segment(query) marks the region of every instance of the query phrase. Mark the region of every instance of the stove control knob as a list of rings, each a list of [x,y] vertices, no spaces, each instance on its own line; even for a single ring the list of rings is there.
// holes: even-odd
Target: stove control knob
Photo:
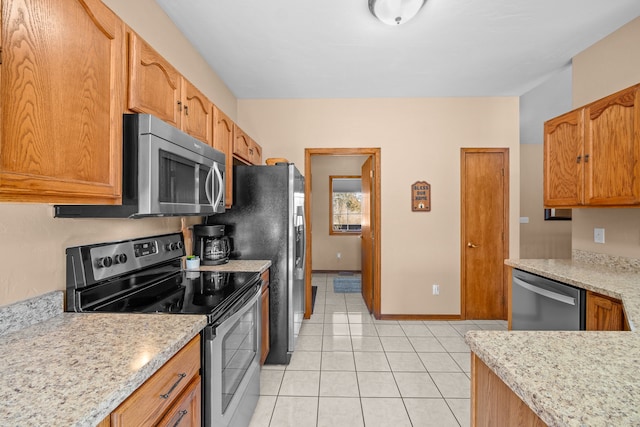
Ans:
[[[126,254],[122,253],[123,254],[117,254],[114,256],[114,260],[115,264],[125,264],[127,260],[127,258]]]
[[[97,263],[99,268],[107,268],[111,266],[113,262],[112,258],[109,256],[105,256],[107,257],[100,258]]]
[[[168,251],[171,251],[175,249],[174,247],[174,243],[168,243],[165,245],[165,249]]]
[[[176,243],[176,249],[182,249],[183,247],[183,243],[179,241],[179,242]]]

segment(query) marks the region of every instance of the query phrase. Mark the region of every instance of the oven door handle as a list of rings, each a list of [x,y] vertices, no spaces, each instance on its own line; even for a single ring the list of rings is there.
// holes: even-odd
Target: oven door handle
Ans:
[[[512,278],[513,283],[525,289],[538,294],[547,298],[549,298],[565,304],[572,305],[576,306],[576,299],[571,297],[547,290],[536,286],[523,281],[516,277]]]
[[[250,310],[258,300],[261,296],[261,291],[260,280],[255,289],[255,293],[250,299],[245,301],[241,303],[243,305],[240,309],[230,316],[225,318],[220,321],[213,324],[213,327],[215,335],[224,335],[230,327],[229,325],[233,325],[236,321]],[[231,308],[236,309],[238,302]]]

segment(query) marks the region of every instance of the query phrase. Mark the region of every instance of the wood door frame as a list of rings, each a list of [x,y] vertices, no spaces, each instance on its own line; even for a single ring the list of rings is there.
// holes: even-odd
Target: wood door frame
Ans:
[[[381,148],[305,148],[305,208],[306,234],[305,293],[305,319],[310,318],[312,307],[312,283],[312,261],[311,200],[311,183],[312,179],[311,162],[311,157],[320,155],[327,156],[372,156],[374,165],[374,204],[372,208],[375,217],[373,227],[374,241],[373,286],[373,313],[376,319],[380,319],[381,313]]]
[[[509,254],[509,222],[510,202],[509,198],[510,178],[509,156],[510,152],[509,148],[461,148],[460,167],[461,192],[460,199],[460,217],[461,225],[460,229],[461,273],[461,312],[460,316],[461,320],[466,320],[466,254],[466,238],[465,216],[466,212],[465,199],[465,175],[466,169],[464,160],[467,153],[502,153],[504,161],[504,175],[506,179],[504,180],[503,191],[504,204],[503,209],[503,229],[504,233],[503,258],[508,260]],[[504,310],[507,315],[509,305],[508,284],[508,277],[509,267],[503,263],[503,292],[505,300],[506,298]]]

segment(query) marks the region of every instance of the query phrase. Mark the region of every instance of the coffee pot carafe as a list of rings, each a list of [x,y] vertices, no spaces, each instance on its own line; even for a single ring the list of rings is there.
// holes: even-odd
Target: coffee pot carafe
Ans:
[[[194,225],[194,255],[200,256],[201,264],[206,265],[217,265],[227,263],[229,259],[230,249],[229,238],[224,235],[225,225]]]

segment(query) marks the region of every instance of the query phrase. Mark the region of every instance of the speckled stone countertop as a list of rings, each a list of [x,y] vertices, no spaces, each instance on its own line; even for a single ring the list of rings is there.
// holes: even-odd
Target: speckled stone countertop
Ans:
[[[464,335],[470,348],[491,369],[549,426],[640,426],[640,337],[637,332],[537,331],[471,331]],[[593,260],[576,258],[557,260],[508,260],[504,263],[513,267],[589,290],[621,299],[633,331],[640,321],[640,271],[614,264],[608,266]]]
[[[271,260],[230,260],[228,263],[214,266],[210,266],[200,265],[200,271],[210,271],[233,272],[256,272],[261,273],[267,270],[271,265]]]
[[[85,426],[96,425],[154,373],[207,324],[206,315],[62,313],[62,292],[10,305],[0,308],[0,324],[13,324],[12,328],[0,336],[0,403],[0,424],[15,426]],[[33,308],[42,305],[42,298],[56,303],[57,307],[48,306],[48,318],[33,323]]]

